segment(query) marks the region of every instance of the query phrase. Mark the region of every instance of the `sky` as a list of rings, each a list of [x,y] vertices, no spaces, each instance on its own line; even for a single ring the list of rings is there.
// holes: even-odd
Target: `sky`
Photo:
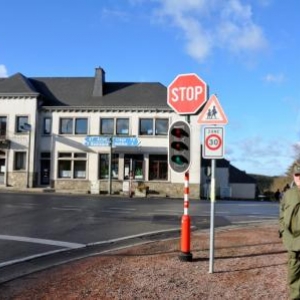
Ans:
[[[281,1],[277,0],[87,0],[54,0],[50,1],[30,0],[0,0],[0,77],[7,77],[19,72],[28,77],[94,77],[96,67],[102,67],[106,73],[106,80],[112,82],[160,82],[167,87],[178,74],[195,73],[206,83],[209,89],[209,95],[216,94],[228,120],[225,130],[225,156],[234,166],[247,173],[274,176],[284,175],[288,168],[300,152],[300,45],[299,22],[300,0]]]

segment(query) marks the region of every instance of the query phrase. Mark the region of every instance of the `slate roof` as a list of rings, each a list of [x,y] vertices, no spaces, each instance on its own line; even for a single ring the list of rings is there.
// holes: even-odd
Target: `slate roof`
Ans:
[[[231,165],[229,161],[225,159],[216,159],[216,168],[228,168],[229,170],[229,183],[252,183],[256,184],[257,182],[255,178],[249,175],[244,171],[242,171]],[[201,163],[201,167],[206,168],[204,167],[211,166],[211,160],[209,159],[203,159],[202,157]]]
[[[103,96],[93,96],[95,77],[27,77],[20,73],[18,73],[10,77],[6,78],[0,80],[0,96],[21,95],[25,96],[33,94],[39,95],[39,98],[44,101],[43,106],[56,107],[72,106],[73,107],[92,107],[115,108],[117,107],[126,109],[135,108],[164,109],[163,110],[173,111],[167,104],[167,88],[159,82],[103,82]]]
[[[251,183],[256,184],[257,182],[255,178],[249,175],[244,171],[242,171],[230,164],[229,169],[229,182],[232,183]]]
[[[20,73],[16,73],[16,74],[10,77],[6,78],[1,78],[0,85],[0,94],[6,94],[4,95],[10,94],[15,95],[19,94],[26,95],[38,94],[38,93],[32,85],[32,84],[29,79]]]

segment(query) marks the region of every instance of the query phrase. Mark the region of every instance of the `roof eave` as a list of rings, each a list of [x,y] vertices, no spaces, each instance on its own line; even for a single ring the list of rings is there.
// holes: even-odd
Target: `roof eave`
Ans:
[[[10,98],[21,97],[37,97],[41,94],[37,93],[0,93],[0,97]]]
[[[157,111],[164,112],[172,112],[172,109],[167,107],[151,107],[139,106],[141,107],[135,106],[130,107],[128,106],[42,106],[41,109],[44,110],[48,111],[63,110],[83,110],[104,111],[148,111],[159,112]]]

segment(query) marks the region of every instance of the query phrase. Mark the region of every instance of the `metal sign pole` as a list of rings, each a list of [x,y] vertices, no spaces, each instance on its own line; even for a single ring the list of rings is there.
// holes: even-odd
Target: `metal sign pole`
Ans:
[[[216,188],[216,180],[215,176],[216,166],[216,160],[212,158],[211,165],[211,190],[210,192],[211,202],[210,231],[210,246],[209,265],[209,273],[213,273],[214,269],[214,224],[215,206],[215,202],[216,194],[215,196]]]

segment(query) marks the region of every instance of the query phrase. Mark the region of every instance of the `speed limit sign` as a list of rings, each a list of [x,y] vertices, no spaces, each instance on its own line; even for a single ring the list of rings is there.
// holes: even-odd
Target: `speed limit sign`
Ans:
[[[213,126],[215,127],[204,127],[204,138],[203,145],[204,143],[203,152],[203,158],[210,159],[222,159],[224,156],[224,128],[222,127],[217,127]]]

